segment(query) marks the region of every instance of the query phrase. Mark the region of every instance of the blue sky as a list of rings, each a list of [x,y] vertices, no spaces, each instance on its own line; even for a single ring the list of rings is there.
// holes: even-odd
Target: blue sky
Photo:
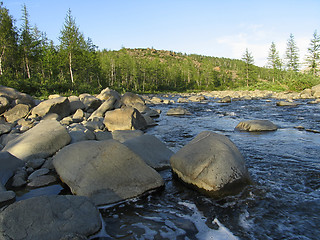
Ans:
[[[78,26],[86,37],[90,37],[99,48],[117,50],[122,47],[135,48],[144,48],[151,47],[179,52],[240,59],[247,48],[252,52],[256,65],[262,66],[266,64],[268,52],[272,41],[274,41],[282,57],[284,57],[286,42],[290,34],[293,34],[300,51],[301,62],[304,58],[311,38],[316,29],[320,35],[320,0],[237,0],[226,0],[222,1],[208,0],[85,0],[2,0],[12,16],[17,20],[16,25],[21,26],[21,10],[24,2],[28,8],[30,24],[38,26],[39,30],[47,33],[48,38],[59,44],[58,38],[67,12],[70,8]]]

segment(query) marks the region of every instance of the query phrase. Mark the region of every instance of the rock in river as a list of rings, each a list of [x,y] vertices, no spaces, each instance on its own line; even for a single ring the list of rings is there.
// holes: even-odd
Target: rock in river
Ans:
[[[198,135],[190,142],[171,157],[170,162],[174,173],[183,181],[194,186],[201,191],[209,194],[209,195],[217,197],[237,193],[241,188],[241,187],[250,182],[249,174],[245,165],[245,161],[238,149],[226,136],[218,134],[208,131],[204,131]]]
[[[241,121],[236,127],[237,130],[244,131],[254,132],[267,131],[273,131],[277,130],[277,126],[270,121],[268,120],[250,120],[246,121]]]
[[[8,152],[17,157],[25,161],[38,158],[45,158],[50,156],[69,143],[71,139],[66,129],[55,120],[44,120],[34,127],[26,132],[15,138],[8,143],[3,150]]]
[[[33,240],[37,239],[56,240],[68,234],[74,233],[89,236],[99,231],[101,227],[101,222],[99,213],[94,204],[84,197],[68,195],[70,196],[40,196],[17,202],[9,206],[0,213],[0,239],[7,240]]]
[[[153,169],[146,164],[141,158],[124,145],[115,140],[108,140],[104,141],[86,141],[75,143],[64,148],[54,156],[53,164],[61,180],[66,183],[74,194],[88,197],[98,205],[107,204],[138,196],[148,191],[162,186],[164,183],[161,176]]]

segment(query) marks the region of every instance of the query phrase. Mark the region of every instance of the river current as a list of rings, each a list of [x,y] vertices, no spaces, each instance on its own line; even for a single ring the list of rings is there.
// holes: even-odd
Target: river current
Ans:
[[[146,133],[156,136],[172,150],[176,152],[202,131],[208,130],[228,136],[236,145],[246,160],[246,164],[253,181],[252,185],[246,187],[237,196],[230,196],[220,199],[213,199],[205,196],[187,187],[173,177],[170,169],[159,172],[165,181],[165,187],[145,196],[100,208],[103,227],[101,231],[89,239],[186,239],[214,240],[255,239],[295,239],[300,240],[319,239],[320,233],[320,134],[304,130],[307,129],[320,131],[320,104],[307,104],[307,100],[297,100],[300,104],[295,107],[276,107],[276,100],[272,99],[233,101],[229,104],[217,103],[214,98],[202,103],[183,103],[167,105],[163,104],[152,106],[162,111],[160,117],[156,120],[158,125],[148,129]],[[235,127],[241,120],[266,119],[271,121],[278,126],[278,131],[263,133],[251,133],[235,131]],[[45,194],[58,194],[62,189],[60,185],[55,185],[44,188],[36,189],[17,198],[18,200]],[[178,116],[166,116],[167,109],[180,106],[190,111],[192,115]],[[297,125],[306,128],[298,130]],[[172,97],[177,101],[177,96]]]
[[[256,100],[234,101],[229,104],[216,103],[213,99],[203,103],[190,103],[166,105],[157,105],[153,107],[162,110],[162,114],[157,120],[158,125],[147,130],[147,133],[156,136],[175,152],[181,148],[202,131],[207,130],[226,135],[233,141],[245,158],[247,167],[254,183],[235,196],[231,196],[220,199],[212,199],[188,188],[172,177],[171,171],[167,170],[160,172],[165,181],[165,188],[146,196],[110,206],[100,208],[104,222],[104,230],[90,239],[300,239],[320,239],[320,134],[294,128],[301,125],[306,129],[320,130],[320,105],[311,105],[300,99],[298,107],[276,107],[276,100]],[[271,121],[278,126],[278,130],[274,132],[262,133],[251,133],[234,131],[235,127],[241,120],[266,119]],[[180,106],[188,110],[193,114],[178,117],[166,116],[167,109]]]

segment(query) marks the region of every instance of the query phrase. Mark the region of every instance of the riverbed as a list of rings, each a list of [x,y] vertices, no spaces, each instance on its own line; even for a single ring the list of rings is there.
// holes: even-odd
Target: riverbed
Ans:
[[[146,132],[156,136],[175,152],[177,151],[202,131],[208,130],[228,136],[236,145],[245,158],[253,183],[236,196],[231,196],[220,199],[213,199],[205,196],[187,187],[174,178],[170,170],[160,172],[165,181],[165,188],[150,195],[110,206],[100,208],[105,225],[103,231],[91,239],[318,239],[320,232],[320,134],[304,130],[320,130],[320,105],[307,104],[307,100],[298,100],[299,105],[295,107],[276,107],[276,100],[272,99],[233,101],[229,104],[218,103],[213,99],[200,103],[188,103],[167,105],[161,104],[152,107],[162,109],[162,114],[157,120],[157,125]],[[251,133],[234,131],[235,127],[241,120],[266,119],[271,121],[278,126],[278,130],[274,132],[262,133]],[[166,116],[167,109],[180,106],[190,111],[192,115],[178,116]],[[296,126],[301,126],[305,128],[301,130]]]

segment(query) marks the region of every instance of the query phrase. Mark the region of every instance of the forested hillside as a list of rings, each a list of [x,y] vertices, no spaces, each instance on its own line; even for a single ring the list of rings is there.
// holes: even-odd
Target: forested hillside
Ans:
[[[247,49],[242,60],[194,55],[188,55],[171,51],[151,49],[131,49],[123,48],[119,51],[105,50],[98,50],[90,38],[85,38],[83,33],[79,29],[69,9],[66,15],[59,37],[59,44],[57,45],[35,26],[30,26],[28,11],[24,4],[22,11],[22,22],[21,26],[15,26],[15,21],[0,1],[0,84],[15,88],[23,92],[38,96],[45,96],[53,93],[68,94],[88,92],[97,93],[107,87],[120,91],[150,92],[189,91],[206,90],[247,89],[293,90],[299,91],[320,83],[319,77],[317,73],[319,68],[319,36],[315,33],[315,57],[310,58],[311,70],[304,73],[299,72],[296,67],[284,66],[282,65],[273,42],[268,68],[255,67],[252,55]],[[292,44],[294,45],[294,38],[290,35]]]

